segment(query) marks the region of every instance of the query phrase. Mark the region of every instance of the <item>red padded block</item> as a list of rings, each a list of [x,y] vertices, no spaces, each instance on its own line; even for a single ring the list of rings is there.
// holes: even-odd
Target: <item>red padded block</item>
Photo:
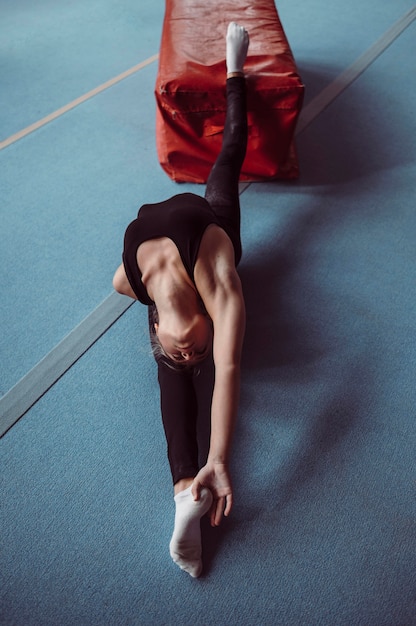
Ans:
[[[157,104],[156,141],[160,164],[172,179],[179,182],[205,183],[213,163],[220,150],[225,117],[225,39],[228,23],[234,20],[249,31],[250,45],[245,70],[247,85],[249,140],[246,158],[242,169],[241,180],[254,181],[281,178],[289,179],[298,177],[298,166],[293,139],[296,122],[302,105],[304,89],[273,0],[167,0],[161,42],[158,73],[155,90]]]

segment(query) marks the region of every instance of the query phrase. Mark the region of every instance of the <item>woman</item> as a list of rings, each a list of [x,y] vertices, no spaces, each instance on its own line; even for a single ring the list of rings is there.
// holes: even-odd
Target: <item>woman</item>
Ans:
[[[189,193],[181,194],[163,202],[141,207],[137,218],[127,227],[124,243],[123,262],[114,274],[113,285],[118,292],[139,300],[149,306],[150,333],[158,368],[163,423],[168,445],[168,455],[173,480],[176,509],[174,530],[170,544],[170,552],[173,560],[193,577],[198,577],[202,571],[201,551],[200,518],[210,510],[211,525],[218,526],[223,515],[229,515],[232,507],[232,489],[229,466],[231,444],[238,406],[241,352],[245,326],[245,310],[241,284],[236,268],[241,256],[238,180],[246,149],[247,137],[244,67],[249,41],[246,29],[232,22],[228,27],[226,41],[227,89],[227,110],[222,149],[208,179],[204,198]],[[196,432],[197,395],[195,389],[195,366],[202,370],[204,361],[213,358],[215,373],[211,399],[211,430],[208,456],[202,468],[198,465],[198,448]]]

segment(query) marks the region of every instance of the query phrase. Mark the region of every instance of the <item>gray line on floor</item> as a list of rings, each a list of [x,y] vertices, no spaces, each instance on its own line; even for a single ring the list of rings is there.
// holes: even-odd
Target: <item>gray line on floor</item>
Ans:
[[[301,132],[319,115],[375,61],[400,35],[416,18],[416,5],[411,10],[402,17],[396,23],[350,66],[345,70],[331,83],[325,88],[305,107],[301,113],[297,128],[297,135]]]
[[[113,292],[40,361],[0,399],[0,436],[4,435],[50,388],[117,320],[135,301]]]

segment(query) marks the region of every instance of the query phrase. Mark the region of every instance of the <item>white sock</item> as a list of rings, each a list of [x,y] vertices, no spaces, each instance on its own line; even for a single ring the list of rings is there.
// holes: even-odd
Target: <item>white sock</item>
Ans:
[[[234,22],[231,22],[228,27],[226,38],[226,63],[227,73],[243,72],[244,63],[246,59],[249,43],[249,37],[247,32],[245,29]]]
[[[199,501],[194,501],[190,487],[174,496],[176,507],[174,531],[170,543],[170,553],[173,560],[179,567],[196,579],[201,573],[202,567],[201,552],[202,554],[200,520],[209,509],[212,503],[212,493],[207,489],[202,489]]]

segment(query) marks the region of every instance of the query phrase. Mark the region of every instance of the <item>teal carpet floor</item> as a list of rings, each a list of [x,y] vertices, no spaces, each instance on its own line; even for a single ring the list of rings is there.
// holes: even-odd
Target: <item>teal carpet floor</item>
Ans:
[[[0,0],[0,175],[1,209],[0,322],[0,623],[5,626],[321,626],[413,626],[416,622],[416,280],[415,107],[416,9],[411,0],[282,1],[277,7],[306,86],[306,99],[296,138],[302,176],[294,183],[259,183],[246,186],[241,196],[244,255],[240,268],[248,310],[240,412],[233,457],[236,504],[231,516],[216,530],[203,523],[204,575],[195,581],[172,564],[168,550],[174,511],[159,405],[155,366],[148,347],[146,309],[112,293],[111,278],[120,260],[124,230],[141,204],[162,199],[179,191],[159,166],[156,157],[153,95],[164,2],[19,0],[13,3]],[[202,191],[198,185],[179,185],[180,191]]]

